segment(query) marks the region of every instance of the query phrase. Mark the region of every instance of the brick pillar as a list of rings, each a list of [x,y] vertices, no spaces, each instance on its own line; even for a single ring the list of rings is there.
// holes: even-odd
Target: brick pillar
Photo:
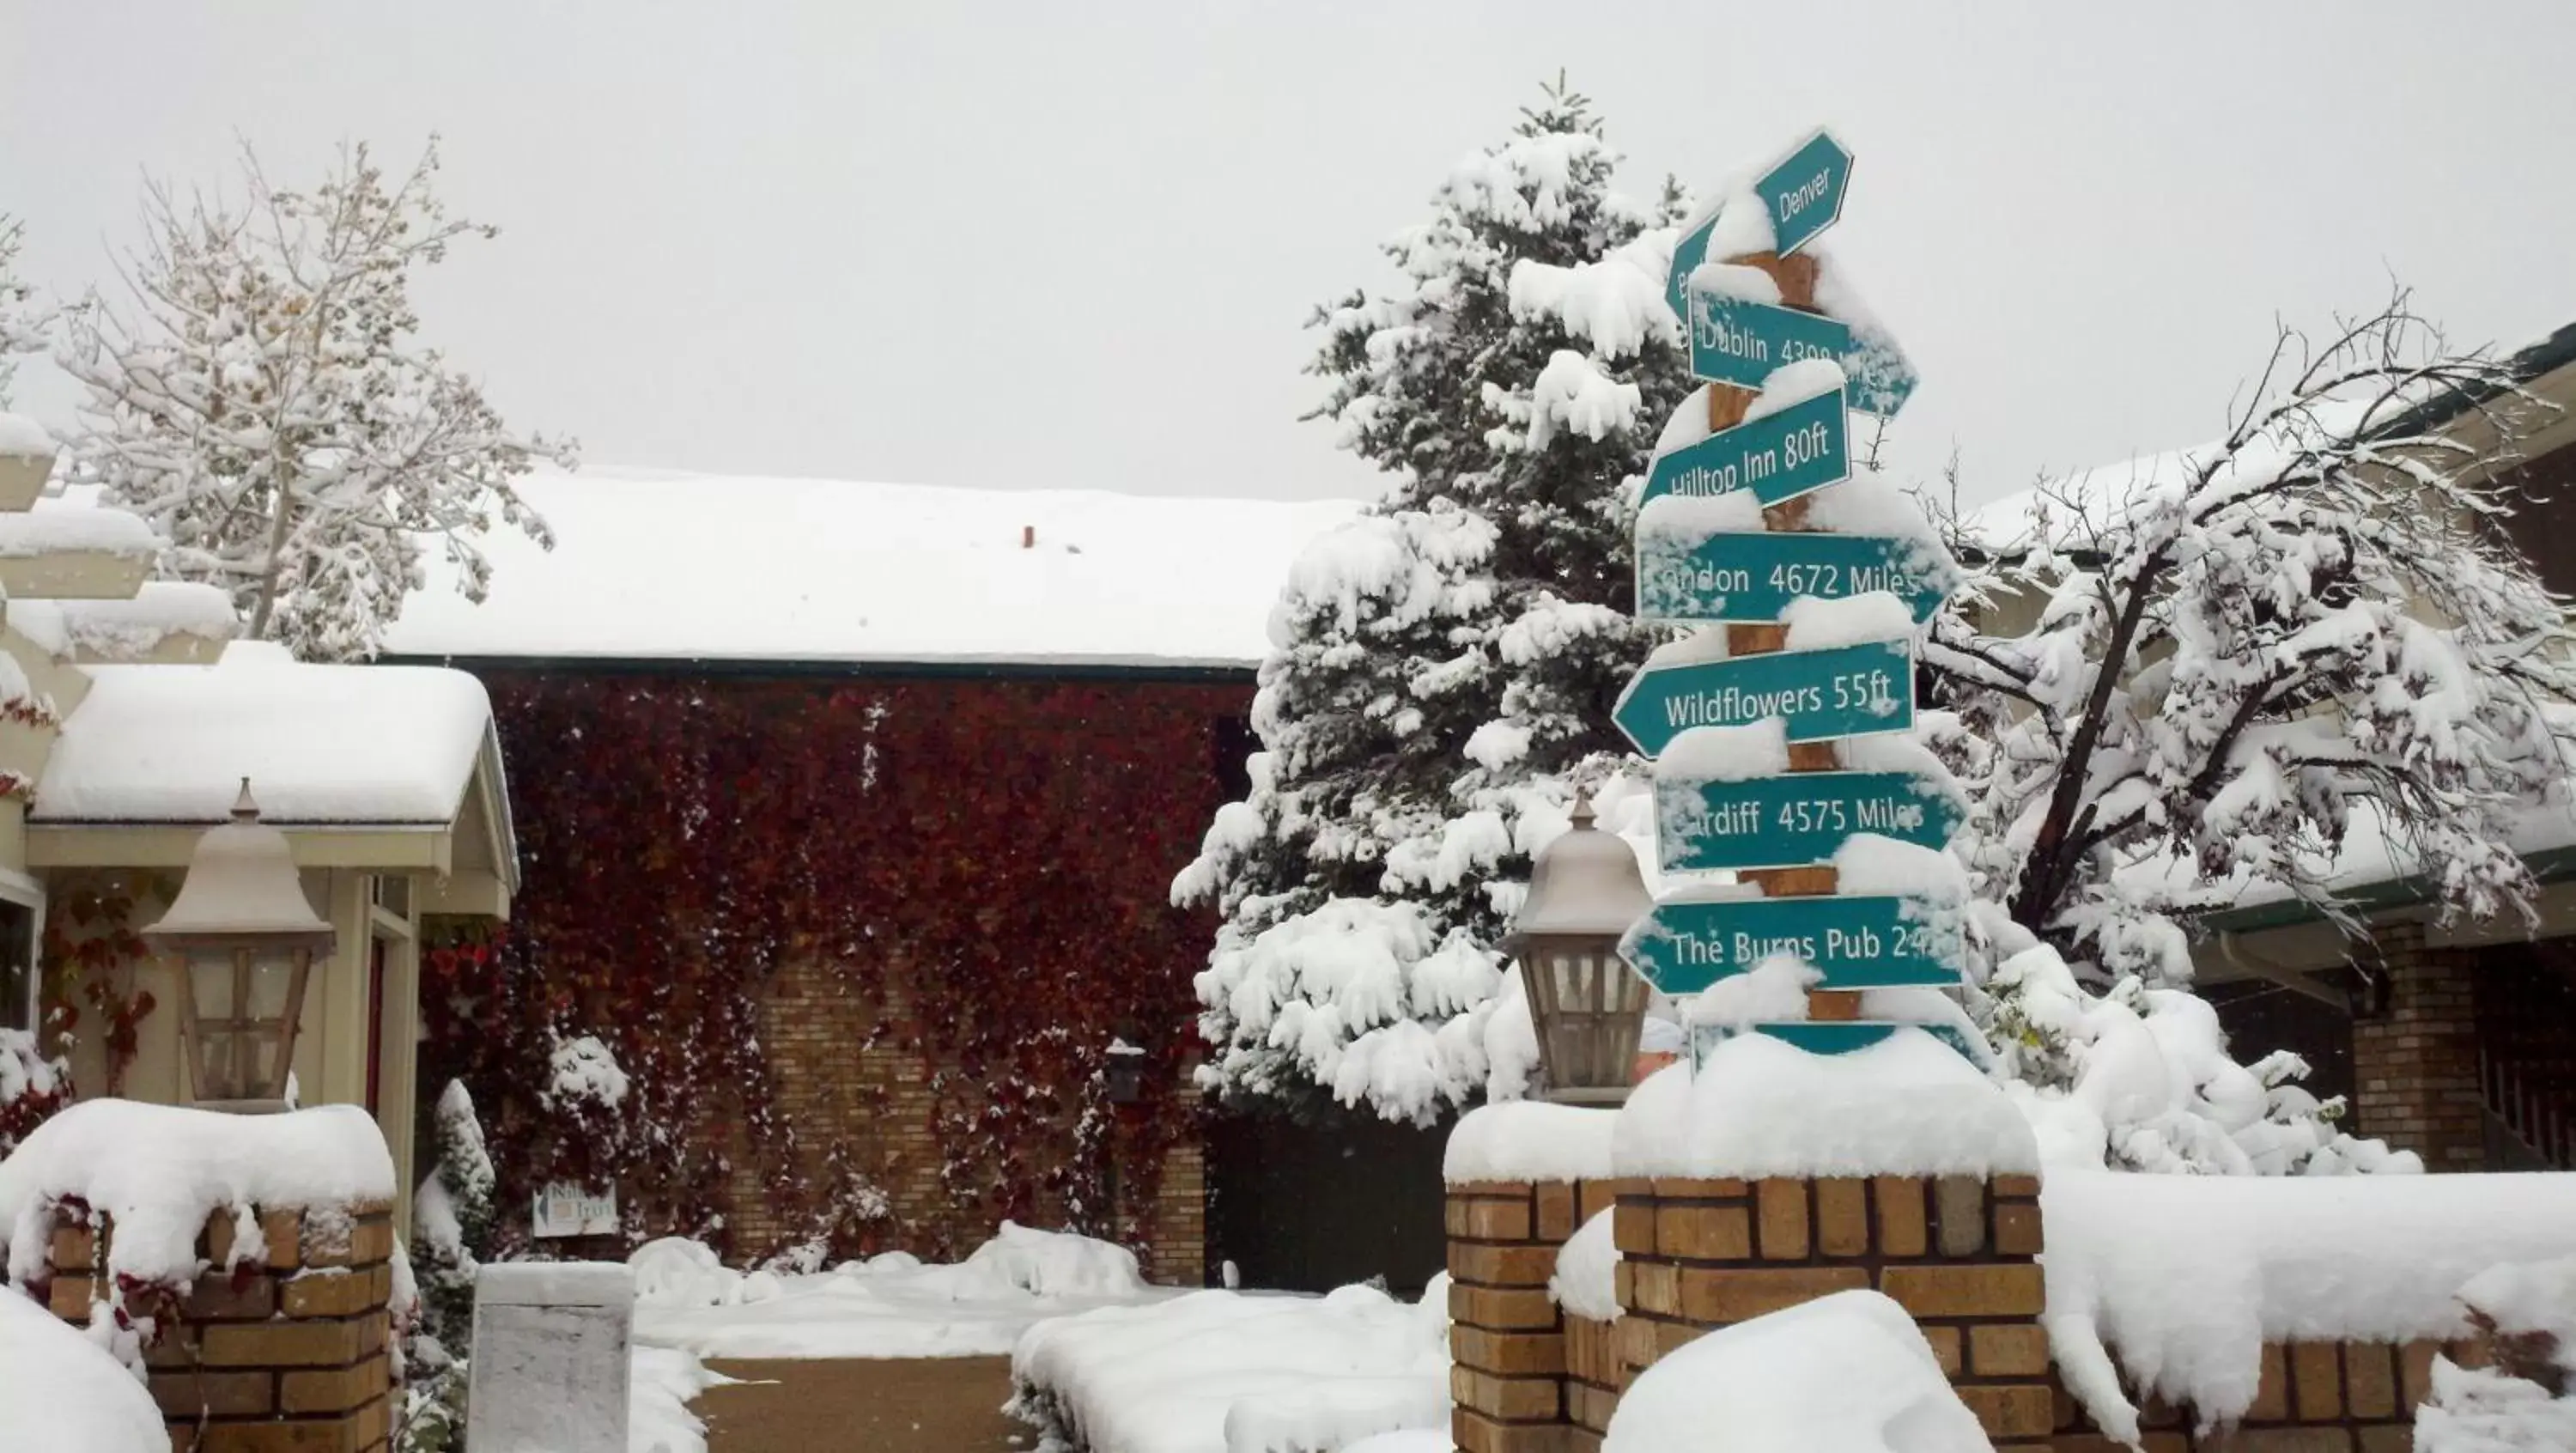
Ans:
[[[1194,1127],[1185,1137],[1171,1145],[1165,1154],[1150,1216],[1148,1277],[1159,1283],[1195,1287],[1207,1284],[1205,1150],[1199,1131]]]
[[[1493,1181],[1450,1184],[1445,1209],[1450,1287],[1453,1419],[1452,1440],[1461,1453],[1586,1453],[1598,1445],[1597,1435],[1573,1425],[1569,1398],[1591,1401],[1587,1388],[1569,1385],[1569,1331],[1547,1289],[1559,1249],[1587,1217],[1611,1206],[1618,1183]]]
[[[2386,1012],[2356,1021],[2353,1033],[2358,1132],[2419,1154],[2430,1171],[2474,1171],[2484,1169],[2486,1152],[2472,950],[2427,948],[2421,921],[2374,925],[2375,971],[2387,976]]]
[[[1911,1313],[1958,1392],[2000,1449],[2045,1449],[2055,1421],[2047,1341],[2038,1321],[2045,1300],[2038,1256],[2042,1235],[2035,1176],[1981,1177],[1621,1181],[1614,1235],[1621,1252],[1619,1358],[1628,1378],[1703,1333],[1843,1290],[1875,1288]]]
[[[265,1265],[247,1263],[237,1275],[220,1270],[233,1245],[234,1215],[222,1210],[210,1217],[196,1250],[215,1265],[180,1303],[178,1318],[146,1352],[149,1387],[171,1431],[174,1453],[270,1453],[314,1448],[373,1453],[388,1446],[392,1408],[389,1339],[391,1207],[382,1201],[346,1207],[268,1210],[258,1217],[268,1249]],[[98,1230],[65,1225],[52,1236],[47,1275],[51,1308],[64,1319],[86,1326],[93,1304],[108,1297],[106,1268],[116,1232],[111,1221]]]

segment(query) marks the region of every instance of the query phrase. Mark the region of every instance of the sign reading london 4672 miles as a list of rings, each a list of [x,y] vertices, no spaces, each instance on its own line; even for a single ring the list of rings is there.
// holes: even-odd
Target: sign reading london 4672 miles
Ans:
[[[1891,591],[1905,601],[1918,623],[1932,617],[1952,583],[1940,557],[1908,540],[1807,531],[1721,532],[1695,538],[1641,526],[1636,537],[1637,615],[1642,619],[1688,621],[1775,621],[1796,598],[1842,599],[1877,591]]]

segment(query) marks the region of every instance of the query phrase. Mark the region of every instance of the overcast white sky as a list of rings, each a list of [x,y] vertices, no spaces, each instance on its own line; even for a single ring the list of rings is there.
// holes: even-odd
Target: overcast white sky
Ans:
[[[0,208],[27,221],[31,280],[73,290],[130,241],[140,177],[227,182],[237,133],[284,179],[313,176],[344,137],[407,160],[433,127],[446,135],[446,192],[458,214],[502,225],[502,239],[457,251],[420,293],[431,332],[519,425],[577,434],[591,463],[970,485],[1308,497],[1369,493],[1376,479],[1299,416],[1316,398],[1302,324],[1311,305],[1379,275],[1374,243],[1414,220],[1455,158],[1500,136],[1560,65],[1599,105],[1642,193],[1668,171],[1701,181],[1829,123],[1858,155],[1852,201],[1830,242],[1926,376],[1889,445],[1901,473],[1928,474],[1957,446],[1976,493],[2211,435],[2279,315],[2310,321],[2379,302],[2393,273],[2464,341],[2520,342],[2576,318],[2576,4],[2169,4],[1483,3],[640,3],[636,0],[238,3],[0,0]],[[22,374],[20,406],[58,423],[70,399],[58,380]]]

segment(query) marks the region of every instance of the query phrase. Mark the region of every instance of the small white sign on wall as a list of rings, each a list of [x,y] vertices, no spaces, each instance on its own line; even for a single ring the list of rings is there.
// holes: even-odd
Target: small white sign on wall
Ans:
[[[613,1188],[595,1192],[571,1183],[552,1183],[534,1197],[533,1234],[536,1238],[557,1238],[617,1233],[619,1227],[616,1197]]]

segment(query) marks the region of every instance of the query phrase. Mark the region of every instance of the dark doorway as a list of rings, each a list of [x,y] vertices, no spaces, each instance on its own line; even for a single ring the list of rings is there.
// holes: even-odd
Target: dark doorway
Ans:
[[[1390,1292],[1413,1296],[1446,1264],[1441,1163],[1451,1118],[1428,1129],[1389,1124],[1372,1115],[1338,1112],[1318,1123],[1304,1124],[1280,1114],[1221,1114],[1211,1126],[1209,1142],[1209,1264],[1213,1281],[1226,1261],[1234,1262],[1244,1287],[1320,1292],[1383,1275]]]

